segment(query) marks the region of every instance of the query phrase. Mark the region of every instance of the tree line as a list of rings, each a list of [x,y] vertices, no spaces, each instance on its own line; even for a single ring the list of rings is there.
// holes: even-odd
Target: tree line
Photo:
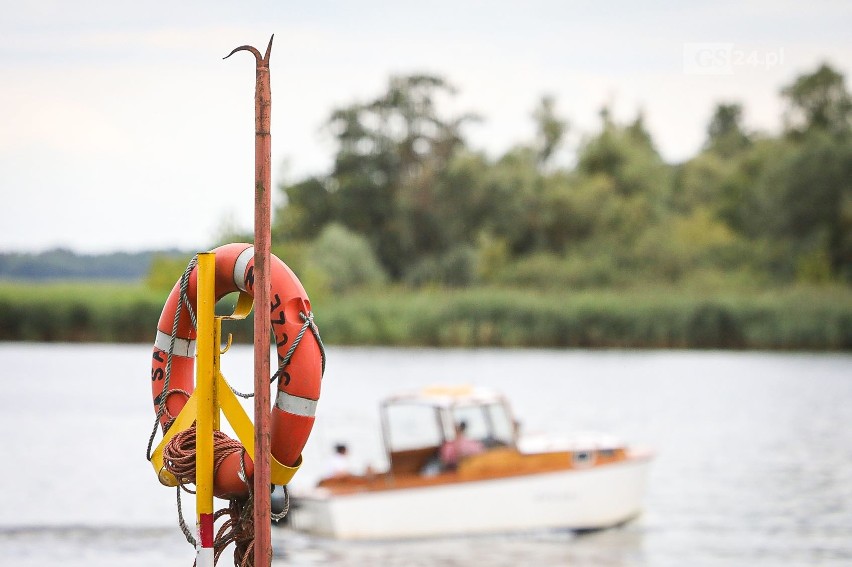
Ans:
[[[284,198],[274,212],[273,246],[313,282],[333,292],[382,285],[465,287],[487,285],[551,289],[614,288],[651,284],[708,284],[739,287],[852,281],[852,100],[842,74],[825,63],[783,88],[783,129],[779,134],[751,131],[743,123],[743,105],[731,101],[718,104],[707,127],[706,142],[696,155],[680,164],[665,163],[639,113],[630,123],[615,122],[608,108],[601,109],[599,130],[584,137],[570,166],[560,165],[570,123],[556,112],[556,100],[545,95],[532,112],[536,136],[493,159],[468,144],[464,131],[481,118],[472,113],[448,115],[439,104],[457,91],[440,76],[417,74],[391,77],[386,91],[374,99],[334,109],[325,125],[336,142],[331,170],[279,186]]]
[[[842,74],[826,63],[792,81],[779,92],[785,102],[782,131],[775,135],[749,130],[743,123],[743,105],[728,101],[716,105],[701,151],[682,163],[665,163],[639,114],[627,124],[614,121],[608,108],[601,109],[599,131],[583,136],[575,155],[566,160],[565,137],[572,131],[569,122],[557,113],[555,98],[543,96],[531,114],[537,134],[493,159],[466,142],[465,131],[483,119],[472,112],[448,116],[440,104],[458,93],[443,77],[420,74],[391,77],[385,93],[332,111],[325,125],[335,141],[335,155],[329,171],[278,186],[283,198],[274,212],[273,249],[294,268],[309,288],[336,293],[385,285],[470,287],[486,285],[548,289],[619,288],[652,284],[741,287],[852,282],[852,100]],[[9,279],[147,279],[155,287],[169,287],[191,254],[174,251],[89,256],[59,249],[38,254],[0,253],[0,276]],[[218,241],[251,240],[252,234],[222,234]]]
[[[146,251],[142,252],[118,252],[103,254],[80,254],[65,248],[55,248],[37,253],[11,252],[0,252],[0,279],[30,281],[69,280],[109,280],[134,282],[148,278],[154,260],[177,259],[183,263],[192,254],[175,250]]]

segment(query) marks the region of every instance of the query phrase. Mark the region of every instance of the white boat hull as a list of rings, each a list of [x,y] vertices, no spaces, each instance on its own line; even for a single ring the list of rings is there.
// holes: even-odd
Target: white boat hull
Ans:
[[[336,495],[321,488],[304,495],[295,495],[290,520],[294,529],[322,536],[344,539],[392,539],[553,529],[585,530],[607,528],[626,522],[640,513],[650,458],[635,458],[601,466],[493,479],[440,484],[413,488],[376,490]]]

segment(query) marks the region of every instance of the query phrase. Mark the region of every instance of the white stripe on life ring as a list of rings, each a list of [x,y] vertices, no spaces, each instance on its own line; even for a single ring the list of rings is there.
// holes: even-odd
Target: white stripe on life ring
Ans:
[[[174,341],[174,346],[172,354],[179,356],[190,358],[195,357],[196,341],[176,337]],[[154,344],[155,347],[165,352],[169,351],[171,340],[171,336],[158,330],[156,336]]]
[[[249,246],[238,255],[234,267],[233,279],[237,287],[244,292],[246,291],[246,283],[245,279],[246,271],[249,262],[254,256],[254,246]]]
[[[275,406],[279,409],[285,412],[296,415],[310,417],[314,418],[318,401],[291,395],[286,392],[279,390],[277,394]]]

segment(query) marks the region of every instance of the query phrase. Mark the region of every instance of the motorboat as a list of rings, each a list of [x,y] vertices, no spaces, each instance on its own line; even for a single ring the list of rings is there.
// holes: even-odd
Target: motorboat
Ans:
[[[492,389],[469,386],[436,386],[391,396],[380,404],[382,435],[389,465],[387,470],[320,480],[317,486],[293,493],[289,521],[291,529],[319,536],[348,540],[414,538],[556,529],[584,531],[608,528],[622,524],[640,515],[648,471],[654,455],[649,450],[630,447],[611,436],[595,434],[558,438],[540,435],[521,435],[507,399]],[[475,442],[479,450],[460,459],[453,467],[441,462],[442,447],[459,440],[455,437],[462,422],[467,437]]]

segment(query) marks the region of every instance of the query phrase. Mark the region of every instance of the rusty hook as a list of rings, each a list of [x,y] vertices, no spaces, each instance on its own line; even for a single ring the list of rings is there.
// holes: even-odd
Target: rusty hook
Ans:
[[[222,59],[227,59],[235,53],[241,51],[249,51],[255,56],[257,67],[269,67],[269,61],[272,44],[274,37],[274,33],[270,39],[264,56],[262,57],[259,51],[255,47],[248,45],[241,46],[234,49],[226,56]]]

